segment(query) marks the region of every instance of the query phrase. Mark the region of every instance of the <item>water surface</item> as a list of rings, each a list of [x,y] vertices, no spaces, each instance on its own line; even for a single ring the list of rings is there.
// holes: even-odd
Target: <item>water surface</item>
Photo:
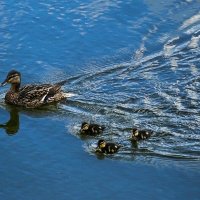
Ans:
[[[159,3],[150,0],[120,1],[64,1],[28,1],[15,2],[10,0],[0,2],[0,78],[2,82],[8,71],[13,68],[21,72],[23,84],[54,82],[67,79],[67,83],[64,87],[64,91],[76,93],[75,96],[62,103],[35,110],[28,110],[6,105],[3,98],[8,87],[0,89],[0,146],[1,164],[0,195],[1,199],[100,199],[104,198],[119,199],[129,198],[134,199],[199,199],[200,175],[199,171],[200,157],[200,114],[199,91],[200,84],[199,71],[200,18],[199,1],[191,0],[180,1],[176,0],[163,1]],[[124,144],[119,153],[111,156],[99,157],[94,153],[94,147],[100,138]],[[105,125],[106,129],[102,136],[80,138],[78,132],[83,121],[93,122]],[[128,140],[133,126],[154,131],[150,139],[134,145]]]

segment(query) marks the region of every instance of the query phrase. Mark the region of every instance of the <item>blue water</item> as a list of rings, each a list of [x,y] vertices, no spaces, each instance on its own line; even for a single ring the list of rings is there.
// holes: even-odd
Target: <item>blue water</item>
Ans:
[[[105,198],[114,199],[165,199],[200,200],[200,174],[199,170],[200,162],[200,104],[199,100],[200,82],[199,76],[200,72],[199,64],[200,58],[200,4],[198,0],[171,0],[165,1],[141,0],[113,1],[95,0],[58,1],[54,0],[23,1],[1,0],[0,5],[0,82],[4,80],[9,70],[15,69],[21,72],[23,84],[30,83],[51,83],[67,79],[67,84],[63,87],[64,91],[76,94],[65,102],[35,110],[29,110],[6,105],[4,101],[4,96],[9,87],[0,88],[0,199],[6,200],[57,199],[101,199]],[[120,143],[124,145],[117,154],[103,157],[98,157],[94,152],[95,144],[101,138]],[[102,136],[80,138],[78,132],[83,121],[93,122],[105,125],[106,129]],[[143,141],[136,146],[131,144],[128,139],[130,135],[132,126],[152,130],[153,134],[149,140]]]

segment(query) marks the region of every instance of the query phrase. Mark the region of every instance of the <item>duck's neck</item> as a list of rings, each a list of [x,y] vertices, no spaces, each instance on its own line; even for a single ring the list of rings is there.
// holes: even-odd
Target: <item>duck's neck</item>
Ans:
[[[20,84],[21,83],[13,83],[12,85],[11,83],[11,88],[9,89],[13,92],[19,92]]]

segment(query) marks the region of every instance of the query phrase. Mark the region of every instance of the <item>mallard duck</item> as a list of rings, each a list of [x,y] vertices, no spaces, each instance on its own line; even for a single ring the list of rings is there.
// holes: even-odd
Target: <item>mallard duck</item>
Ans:
[[[6,78],[1,84],[1,86],[3,86],[10,82],[11,86],[10,90],[6,93],[5,98],[5,103],[21,106],[28,108],[34,108],[39,107],[43,105],[55,102],[57,102],[67,97],[64,95],[66,94],[61,91],[61,86],[67,82],[63,81],[55,84],[43,84],[39,85],[29,84],[22,87],[20,87],[21,85],[21,73],[15,70],[11,70],[8,74]]]
[[[97,124],[90,124],[86,122],[83,122],[80,130],[80,134],[85,135],[94,135],[101,134],[105,128],[104,126],[101,126]]]
[[[137,128],[133,128],[132,132],[131,141],[137,141],[146,139],[150,137],[151,136],[151,132],[144,130],[138,130]]]
[[[113,143],[108,143],[104,140],[102,139],[98,141],[97,146],[96,152],[99,153],[109,154],[113,154],[117,152],[122,145],[117,144]]]

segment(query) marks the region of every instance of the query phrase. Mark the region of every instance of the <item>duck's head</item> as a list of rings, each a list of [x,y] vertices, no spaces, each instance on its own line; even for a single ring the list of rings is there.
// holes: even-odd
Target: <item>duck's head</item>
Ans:
[[[105,147],[106,145],[106,141],[102,139],[98,141],[98,145],[97,143],[99,149],[101,149]]]
[[[131,139],[133,140],[137,140],[137,138],[139,134],[138,129],[137,128],[133,128],[132,131],[132,135]]]
[[[14,84],[20,84],[21,80],[21,76],[20,72],[19,72],[15,70],[11,70],[7,75],[6,79],[0,84],[0,86],[3,86],[7,84],[7,83]]]
[[[87,122],[83,122],[81,128],[81,132],[87,131],[89,128],[89,124]]]

